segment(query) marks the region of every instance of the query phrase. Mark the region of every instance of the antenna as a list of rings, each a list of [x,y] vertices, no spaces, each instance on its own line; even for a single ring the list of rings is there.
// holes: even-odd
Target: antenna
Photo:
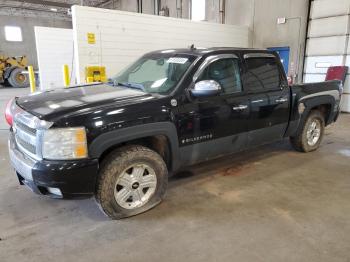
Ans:
[[[190,47],[191,50],[196,50],[196,48],[194,44],[193,43]]]

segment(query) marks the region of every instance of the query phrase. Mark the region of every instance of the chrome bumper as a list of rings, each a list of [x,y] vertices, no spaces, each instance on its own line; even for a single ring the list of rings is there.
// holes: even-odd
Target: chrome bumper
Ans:
[[[9,151],[10,159],[11,164],[18,174],[24,178],[27,182],[33,182],[32,170],[34,166],[37,162],[20,151],[19,150],[17,146],[14,138],[14,134],[10,131],[10,136],[8,142]]]

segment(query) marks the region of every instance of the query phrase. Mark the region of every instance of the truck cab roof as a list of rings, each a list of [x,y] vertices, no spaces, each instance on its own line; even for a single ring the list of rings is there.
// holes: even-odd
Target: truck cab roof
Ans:
[[[272,54],[275,52],[264,49],[247,48],[229,47],[212,47],[208,48],[198,47],[191,47],[187,48],[183,48],[167,49],[153,51],[146,54],[147,55],[157,54],[161,53],[178,54],[182,54],[199,56],[210,55],[219,53],[232,52],[253,53],[265,53]]]

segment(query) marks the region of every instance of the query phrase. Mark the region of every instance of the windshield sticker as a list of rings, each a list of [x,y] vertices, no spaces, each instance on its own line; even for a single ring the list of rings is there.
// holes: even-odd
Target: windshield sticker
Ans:
[[[188,61],[188,58],[176,57],[172,57],[168,59],[167,62],[168,63],[184,64]]]

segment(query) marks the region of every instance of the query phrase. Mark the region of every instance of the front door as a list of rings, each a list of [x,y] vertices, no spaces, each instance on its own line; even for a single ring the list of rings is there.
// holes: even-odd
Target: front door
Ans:
[[[195,76],[195,82],[199,82],[205,80],[214,80],[220,84],[222,90],[220,94],[203,97],[193,97],[189,100],[178,106],[177,124],[180,144],[182,161],[186,164],[192,164],[204,160],[213,158],[240,150],[246,147],[247,135],[247,124],[249,117],[249,101],[247,97],[243,92],[240,74],[240,61],[236,55],[229,54],[208,57],[203,63],[205,66],[200,67],[200,71]]]

